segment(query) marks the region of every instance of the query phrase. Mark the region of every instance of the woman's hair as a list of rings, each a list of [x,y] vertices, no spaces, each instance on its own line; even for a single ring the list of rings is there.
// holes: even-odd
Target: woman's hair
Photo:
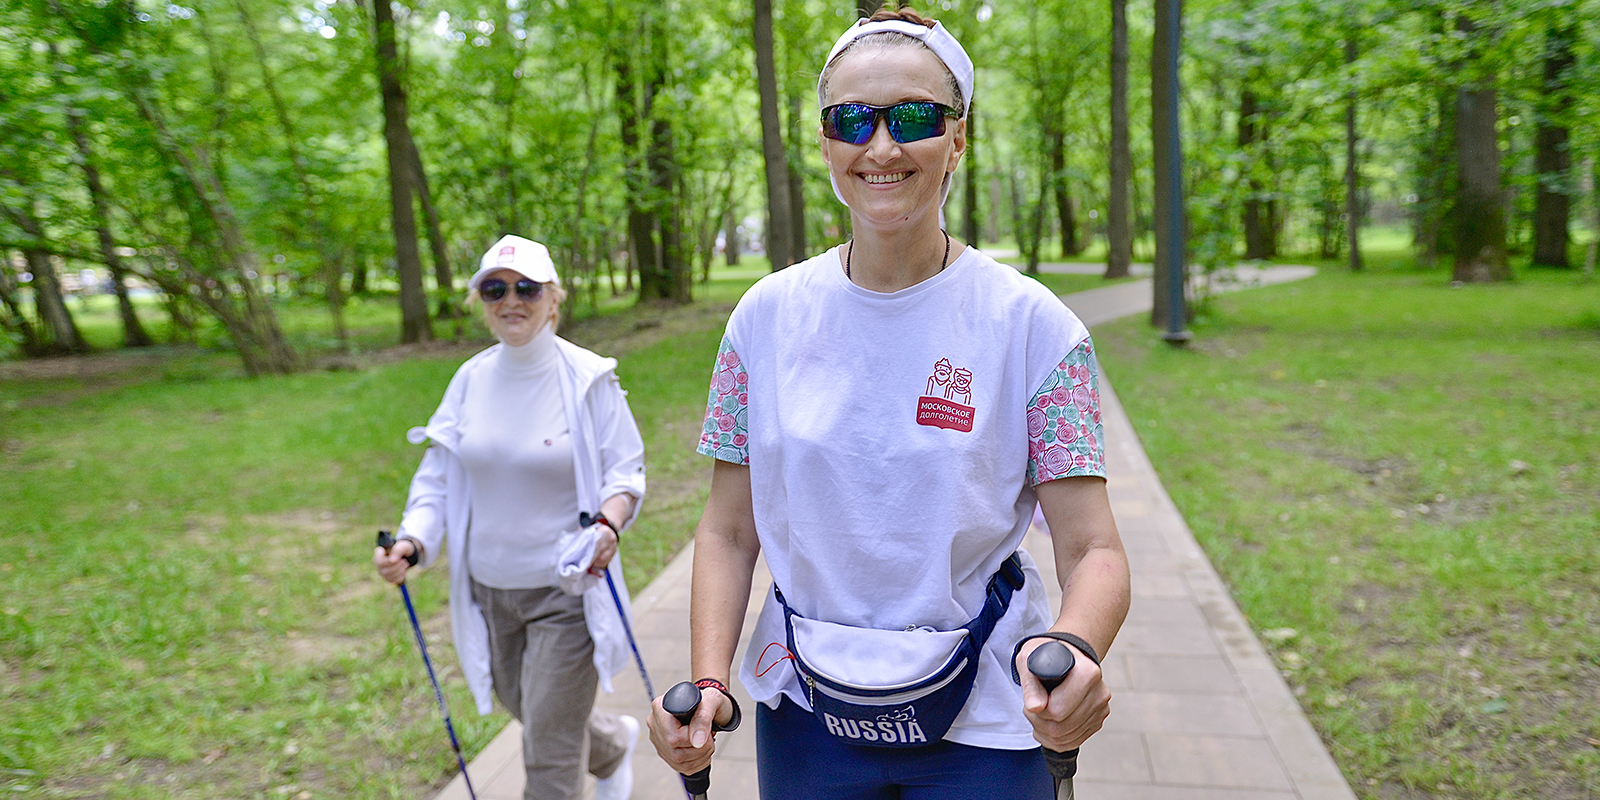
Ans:
[[[924,17],[908,6],[900,5],[894,8],[886,6],[881,7],[868,18],[868,22],[874,22],[898,20],[923,25],[931,29],[937,24],[935,20]]]
[[[823,68],[819,80],[823,96],[827,95],[829,77],[834,67],[845,55],[860,47],[875,47],[881,49],[914,46],[933,51],[918,39],[891,31],[885,31],[867,35],[853,41],[842,50]],[[894,8],[885,6],[867,18],[866,22],[900,21],[922,25],[931,29],[938,23],[934,20],[923,16],[909,7],[901,6]],[[953,107],[959,110],[965,109],[964,97],[954,75],[946,65],[946,83],[954,100]]]

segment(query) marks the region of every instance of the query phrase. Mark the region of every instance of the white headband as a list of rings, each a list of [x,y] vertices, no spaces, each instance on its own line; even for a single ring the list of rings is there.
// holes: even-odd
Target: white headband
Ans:
[[[887,32],[900,33],[922,42],[939,58],[954,78],[960,91],[963,117],[970,111],[974,85],[974,67],[972,61],[956,38],[940,23],[936,22],[933,28],[920,24],[897,20],[871,22],[863,19],[844,32],[834,44],[824,64],[823,74],[844,49],[857,39],[873,34]],[[948,195],[951,184],[951,176],[947,174],[941,186],[941,208]],[[842,193],[830,173],[830,179],[836,198],[845,203]],[[819,105],[824,104],[822,79],[819,75],[818,91]]]
[[[824,64],[824,74],[827,68],[850,43],[862,37],[877,33],[890,32],[899,33],[921,41],[938,57],[954,77],[962,95],[962,113],[964,117],[969,110],[972,100],[974,73],[973,63],[961,45],[942,24],[936,22],[932,29],[920,24],[897,20],[870,22],[862,20],[843,33],[834,44]],[[823,102],[822,93],[823,87],[819,76],[818,92],[819,104]]]

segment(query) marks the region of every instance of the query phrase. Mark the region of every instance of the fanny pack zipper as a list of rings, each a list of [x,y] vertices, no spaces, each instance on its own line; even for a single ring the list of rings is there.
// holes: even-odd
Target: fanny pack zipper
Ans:
[[[831,698],[846,702],[867,705],[890,705],[920,698],[943,688],[958,678],[968,663],[968,659],[963,658],[946,677],[936,684],[888,696],[865,696],[855,695],[831,688],[825,684],[820,684],[803,669],[801,673],[808,688],[808,700],[815,709],[814,694],[818,691]]]

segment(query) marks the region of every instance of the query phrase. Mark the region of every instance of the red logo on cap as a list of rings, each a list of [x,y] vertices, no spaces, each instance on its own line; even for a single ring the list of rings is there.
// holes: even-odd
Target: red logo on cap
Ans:
[[[500,250],[498,256],[497,264],[501,266],[507,265],[514,261],[515,245],[505,245]]]

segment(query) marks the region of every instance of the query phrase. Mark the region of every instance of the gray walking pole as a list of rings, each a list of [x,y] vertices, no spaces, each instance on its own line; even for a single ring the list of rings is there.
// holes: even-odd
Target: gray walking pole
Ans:
[[[664,710],[676,718],[681,725],[687,726],[697,710],[702,698],[700,687],[691,682],[685,681],[677,684],[668,690],[662,701]],[[693,774],[682,776],[683,786],[693,800],[706,800],[710,782],[710,766]]]
[[[1044,643],[1031,653],[1027,662],[1030,673],[1050,692],[1062,683],[1075,664],[1075,659],[1070,650],[1062,642],[1052,640]],[[1055,782],[1056,800],[1074,800],[1074,787],[1073,780],[1077,767],[1078,747],[1064,752],[1043,748],[1047,767]]]
[[[448,736],[471,800],[476,800],[475,792],[471,783],[467,768],[449,713],[447,705],[428,654],[424,637],[406,584],[402,581],[399,586],[422,657],[427,669]],[[396,541],[388,531],[378,531],[377,544],[387,552],[392,548]]]

